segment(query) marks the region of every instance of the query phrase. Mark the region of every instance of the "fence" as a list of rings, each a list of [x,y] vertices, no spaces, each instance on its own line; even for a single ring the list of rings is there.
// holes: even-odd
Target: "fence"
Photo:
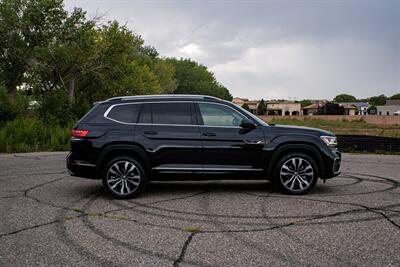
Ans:
[[[351,135],[337,135],[338,141],[338,147],[341,151],[346,152],[400,152],[400,138],[383,137],[373,136]]]
[[[333,121],[354,121],[354,120],[358,121],[360,120],[370,124],[385,125],[400,125],[400,116],[392,115],[387,116],[369,115],[313,115],[309,115],[287,116],[277,116],[261,115],[260,118],[267,122],[268,122],[274,119],[288,119],[302,121],[310,119],[319,119]]]

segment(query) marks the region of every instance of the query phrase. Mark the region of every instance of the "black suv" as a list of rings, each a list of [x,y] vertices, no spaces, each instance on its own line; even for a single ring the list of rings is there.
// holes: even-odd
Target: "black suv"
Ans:
[[[160,95],[156,96],[133,96],[112,98],[106,101],[97,103],[76,125],[71,132],[71,152],[67,158],[67,167],[72,175],[96,179],[101,179],[106,190],[116,198],[130,198],[139,194],[149,181],[162,180],[188,180],[239,179],[243,180],[270,179],[281,191],[292,194],[304,194],[314,187],[318,178],[327,179],[339,175],[341,155],[336,148],[336,138],[332,133],[312,128],[269,125],[249,112],[234,104],[214,97],[187,95]]]

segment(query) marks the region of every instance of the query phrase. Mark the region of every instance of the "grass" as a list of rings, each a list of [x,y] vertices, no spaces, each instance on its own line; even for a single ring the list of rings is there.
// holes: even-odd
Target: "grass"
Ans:
[[[72,127],[72,123],[68,126],[64,127],[46,124],[40,120],[35,118],[18,118],[8,122],[3,125],[0,125],[0,152],[12,153],[17,152],[51,151],[66,151],[70,149],[70,130]]]
[[[182,229],[183,231],[191,233],[198,233],[202,231],[201,228],[194,226],[190,227],[186,227]]]
[[[340,121],[333,121],[318,119],[309,118],[305,118],[304,121],[293,119],[273,119],[268,123],[289,125],[304,126],[309,127],[318,128],[330,131],[337,135],[367,135],[374,136],[393,137],[400,138],[400,125],[381,125],[369,124],[361,120],[351,121],[344,120]]]

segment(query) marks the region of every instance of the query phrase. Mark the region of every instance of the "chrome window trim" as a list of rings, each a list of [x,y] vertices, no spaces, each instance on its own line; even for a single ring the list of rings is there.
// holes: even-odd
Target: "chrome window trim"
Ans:
[[[109,112],[116,106],[125,105],[145,104],[150,103],[148,104],[159,103],[199,103],[214,104],[224,106],[229,108],[241,115],[243,117],[249,119],[249,118],[235,109],[223,103],[219,103],[203,101],[192,100],[184,101],[176,101],[170,100],[172,101],[151,101],[127,103],[122,103],[114,104],[107,108],[107,109],[103,115],[106,119],[122,124],[129,125],[145,125],[166,126],[176,126],[197,127],[207,127],[228,128],[233,128],[238,129],[242,127],[238,126],[222,126],[198,124],[163,124],[143,123],[134,123],[124,122],[108,117]]]

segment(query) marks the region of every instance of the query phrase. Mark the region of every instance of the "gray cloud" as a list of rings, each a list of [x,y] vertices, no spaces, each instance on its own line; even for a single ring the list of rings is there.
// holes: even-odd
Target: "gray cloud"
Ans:
[[[331,98],[340,93],[350,93],[360,97],[382,94],[391,95],[400,91],[400,1],[340,1],[318,2],[313,1],[269,2],[253,1],[233,2],[223,1],[165,2],[99,1],[101,0],[79,1],[66,0],[66,7],[70,10],[75,6],[83,7],[92,16],[97,13],[106,14],[106,19],[115,19],[127,25],[146,40],[147,44],[154,45],[163,56],[190,57],[206,65],[213,71],[220,82],[227,86],[234,96],[269,99],[274,98]]]

